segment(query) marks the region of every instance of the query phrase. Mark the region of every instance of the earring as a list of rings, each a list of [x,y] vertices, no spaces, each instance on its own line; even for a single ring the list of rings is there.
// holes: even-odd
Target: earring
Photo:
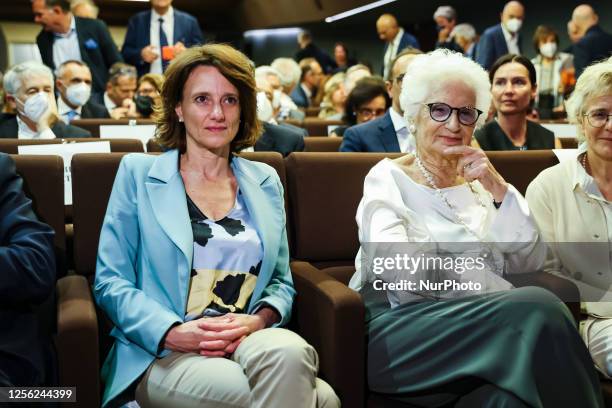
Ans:
[[[182,122],[180,123],[184,122],[184,119],[182,117],[179,117],[179,122]]]
[[[414,124],[410,124],[409,128],[409,132],[413,135],[416,133],[416,126]]]

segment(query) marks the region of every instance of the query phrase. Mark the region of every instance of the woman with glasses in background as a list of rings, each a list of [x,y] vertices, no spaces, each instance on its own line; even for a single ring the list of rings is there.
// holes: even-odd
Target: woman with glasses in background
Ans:
[[[589,316],[581,323],[581,334],[588,347],[597,369],[608,378],[612,378],[612,295],[610,291],[612,264],[611,258],[612,226],[612,117],[612,58],[586,68],[578,79],[575,90],[566,104],[569,120],[577,125],[578,136],[580,143],[575,159],[565,161],[542,172],[528,187],[526,196],[544,241],[548,243],[550,249],[545,270],[574,281],[580,291],[583,308]]]
[[[536,71],[530,60],[525,57],[513,54],[508,54],[501,57],[494,63],[489,72],[493,102],[497,114],[495,118],[480,129],[474,135],[479,146],[484,150],[529,150],[561,148],[560,142],[551,131],[536,123],[527,119],[531,111],[537,92]]]
[[[474,129],[482,124],[491,99],[487,74],[476,62],[448,50],[440,49],[425,55],[416,56],[408,66],[403,81],[400,101],[405,120],[416,140],[416,151],[393,160],[384,159],[371,169],[364,182],[364,194],[356,213],[361,247],[356,259],[356,271],[349,286],[361,293],[366,309],[367,362],[368,384],[372,391],[419,406],[494,407],[602,407],[598,378],[568,310],[551,292],[535,287],[514,288],[506,279],[508,275],[538,271],[544,263],[546,248],[539,240],[538,230],[520,193],[503,179],[480,149],[469,147]],[[441,289],[431,283],[453,284],[453,289]],[[468,266],[469,260],[482,263]]]
[[[370,121],[379,117],[383,116],[391,105],[391,99],[387,91],[384,80],[380,77],[374,76],[360,79],[346,99],[343,120],[347,125],[337,127],[332,133],[332,136],[343,136],[346,129],[352,126]]]

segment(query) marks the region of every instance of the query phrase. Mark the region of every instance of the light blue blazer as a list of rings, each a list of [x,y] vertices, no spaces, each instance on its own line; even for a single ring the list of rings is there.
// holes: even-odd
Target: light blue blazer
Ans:
[[[184,185],[178,169],[179,157],[177,150],[171,150],[159,156],[140,154],[127,154],[121,162],[108,205],[100,237],[93,297],[114,324],[111,334],[115,341],[102,369],[102,376],[106,383],[102,406],[107,405],[140,377],[154,360],[169,354],[168,350],[160,350],[160,344],[168,329],[175,323],[184,321],[193,255],[193,234],[187,207]],[[274,169],[265,164],[234,157],[231,166],[263,245],[263,258],[260,272],[247,312],[252,314],[265,303],[273,307],[281,314],[280,326],[288,323],[295,293],[290,271],[282,184]]]

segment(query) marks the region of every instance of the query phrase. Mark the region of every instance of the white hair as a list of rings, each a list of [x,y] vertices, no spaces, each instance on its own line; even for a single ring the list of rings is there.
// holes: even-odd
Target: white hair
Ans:
[[[462,37],[469,41],[475,40],[476,36],[476,30],[471,24],[467,23],[457,24],[453,29],[450,34],[450,38]]]
[[[446,18],[448,20],[456,20],[457,14],[455,9],[451,6],[439,6],[434,13],[433,18],[442,17]]]
[[[99,9],[92,0],[71,0],[70,8],[72,12],[80,5],[83,4],[88,5],[93,13],[93,18],[97,18],[99,14]]]
[[[588,66],[578,78],[575,88],[571,96],[565,103],[567,113],[569,122],[577,125],[577,138],[579,143],[586,141],[586,137],[583,133],[581,125],[587,106],[593,98],[595,98],[606,95],[612,95],[612,56],[606,60],[601,61],[592,65]]]
[[[445,49],[438,49],[431,52],[414,56],[407,68],[403,80],[400,98],[400,105],[404,113],[404,117],[407,123],[413,124],[422,107],[423,103],[432,102],[427,99],[444,84],[453,81],[460,81],[473,90],[475,94],[475,108],[483,112],[476,123],[476,127],[482,126],[485,122],[491,101],[490,84],[487,72],[477,63],[459,53]]]
[[[258,67],[255,70],[255,78],[258,79],[266,79],[267,81],[267,77],[271,75],[278,77],[280,81],[281,75],[278,70],[275,69],[268,65],[263,65]]]
[[[280,80],[283,87],[289,87],[294,85],[298,83],[300,79],[301,75],[301,70],[297,62],[290,58],[277,58],[271,63],[271,67],[275,69],[279,74]]]
[[[48,77],[52,86],[53,86],[54,79],[52,71],[46,66],[41,63],[33,61],[27,61],[12,67],[4,76],[3,83],[4,88],[7,94],[14,95],[18,94],[27,78],[35,76],[44,76]]]

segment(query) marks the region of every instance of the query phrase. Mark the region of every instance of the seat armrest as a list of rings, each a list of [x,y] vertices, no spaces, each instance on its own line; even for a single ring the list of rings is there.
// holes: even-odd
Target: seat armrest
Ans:
[[[77,387],[77,404],[72,403],[69,407],[93,407],[101,405],[99,399],[100,394],[98,334],[98,327],[95,307],[88,282],[85,277],[78,275],[71,275],[58,280],[56,287],[57,299],[57,333],[55,341],[58,356],[60,385]]]
[[[320,363],[320,374],[334,389],[340,398],[344,407],[363,407],[365,380],[365,308],[360,295],[339,281],[308,263],[297,261],[290,263],[295,287],[297,293],[294,311],[298,326],[298,332],[318,351]]]

